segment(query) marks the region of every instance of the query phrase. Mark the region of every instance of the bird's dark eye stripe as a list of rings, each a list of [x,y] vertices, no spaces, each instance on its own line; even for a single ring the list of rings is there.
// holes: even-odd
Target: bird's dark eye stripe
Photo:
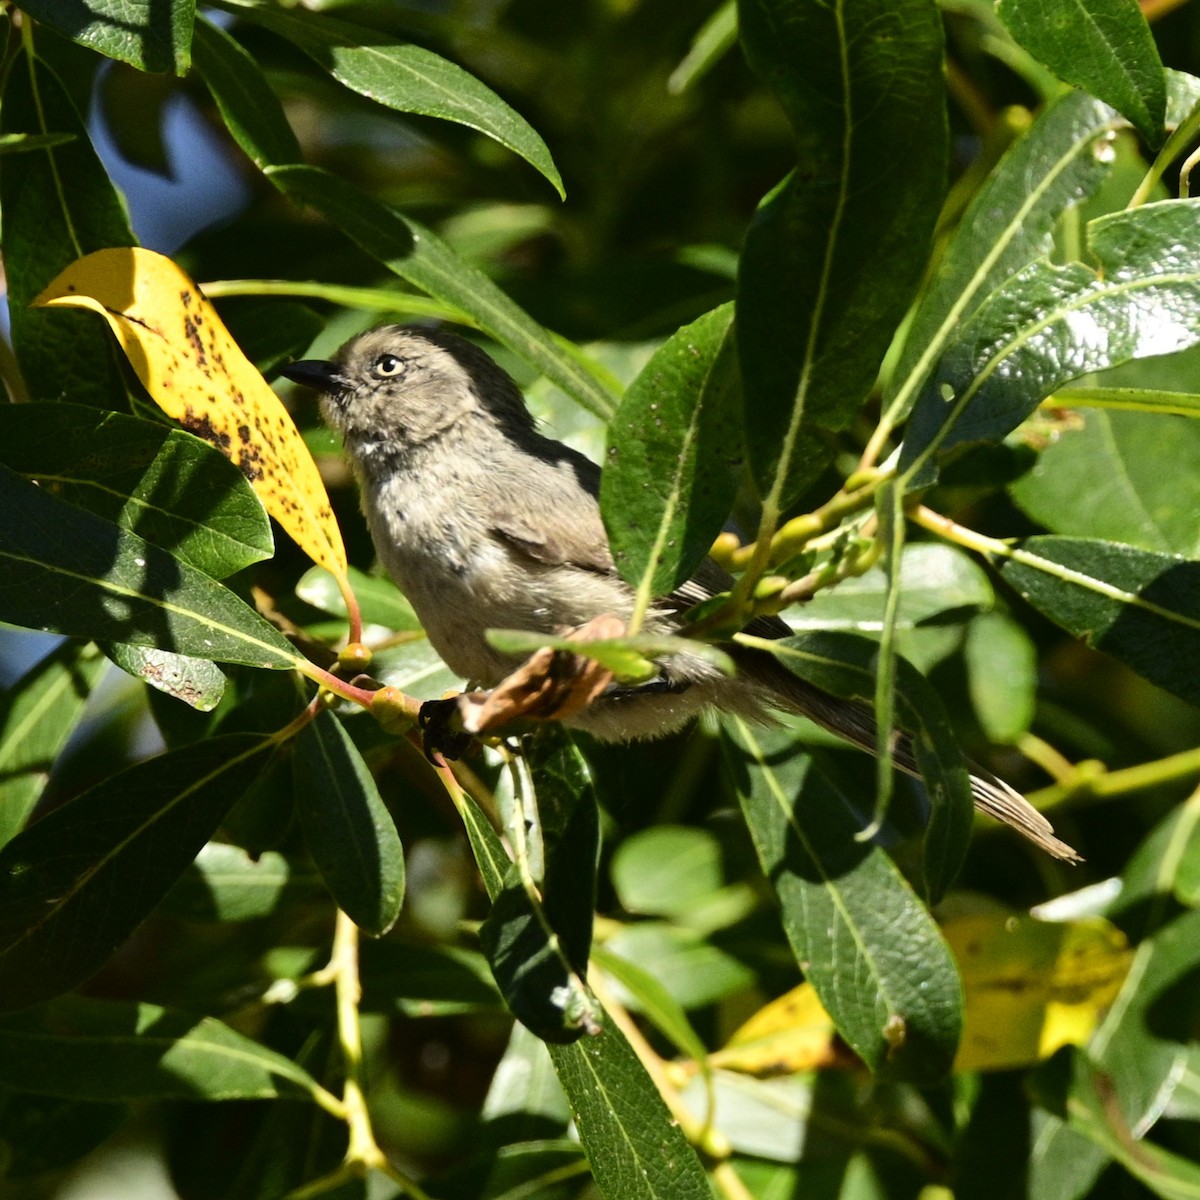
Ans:
[[[404,360],[393,354],[385,354],[378,357],[373,365],[373,372],[379,376],[392,376],[400,373],[404,365]]]

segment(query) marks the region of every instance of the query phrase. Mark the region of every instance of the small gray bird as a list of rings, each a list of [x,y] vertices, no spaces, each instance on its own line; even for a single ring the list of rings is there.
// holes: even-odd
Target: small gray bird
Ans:
[[[597,501],[601,470],[581,454],[539,432],[516,384],[484,351],[455,335],[423,328],[387,325],[352,338],[331,361],[300,360],[282,371],[287,378],[320,391],[323,416],[342,438],[361,487],[363,507],[380,560],[410,601],[437,652],[455,673],[482,687],[493,688],[520,664],[488,644],[484,631],[501,627],[562,635],[605,613],[629,620],[634,593],[616,572]],[[729,645],[739,673],[732,679],[699,657],[680,653],[663,659],[659,678],[641,686],[615,687],[567,723],[607,741],[627,741],[671,733],[708,706],[767,722],[772,708],[798,713],[870,752],[877,745],[874,717],[865,705],[833,696],[799,679],[764,651]],[[1079,858],[1020,794],[980,768],[972,767],[971,785],[977,808],[1009,824],[1056,857],[1073,862]],[[685,610],[732,585],[731,576],[707,558],[690,581],[656,603],[643,627],[648,634],[676,633]],[[754,618],[746,631],[772,640],[792,633],[782,619]],[[919,775],[909,738],[897,736],[895,764],[909,774]]]

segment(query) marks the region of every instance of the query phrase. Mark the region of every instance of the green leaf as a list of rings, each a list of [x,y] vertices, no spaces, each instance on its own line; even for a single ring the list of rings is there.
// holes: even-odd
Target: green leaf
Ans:
[[[748,452],[754,476],[764,496],[777,478],[785,504],[810,484],[827,459],[815,430],[843,430],[854,420],[876,380],[883,356],[920,280],[946,183],[947,140],[940,14],[928,0],[849,0],[833,7],[799,0],[739,0],[740,37],[752,68],[774,91],[798,137],[798,169],[765,200],[747,234],[738,276],[737,337],[744,390]]]
[[[1200,653],[1200,563],[1104,541],[1045,536],[1026,539],[1001,566],[1003,576],[1022,596],[1062,628],[1127,664],[1151,681],[1194,704],[1200,703],[1200,684],[1194,666]]]
[[[264,917],[276,912],[287,902],[299,897],[308,897],[320,891],[320,878],[314,870],[299,869],[281,854],[268,850],[253,858],[241,846],[209,841],[163,900],[160,910],[189,920],[228,922],[240,922]]]
[[[712,1189],[698,1157],[623,1034],[608,1021],[600,1034],[566,1046],[549,1046],[550,1054],[575,1116],[575,1124],[600,1191],[609,1200],[712,1200]]]
[[[503,1013],[503,1003],[485,958],[481,953],[450,945],[408,945],[394,936],[385,940],[364,942],[361,949],[362,1008],[370,1012],[395,1012],[411,1017],[450,1016],[472,1012]]]
[[[32,310],[29,304],[67,265],[84,254],[106,247],[134,245],[124,204],[91,146],[84,124],[57,78],[42,61],[19,54],[6,81],[0,127],[4,134],[66,132],[74,135],[71,143],[11,158],[0,173],[0,236],[4,249],[12,343],[31,400],[71,400],[109,408],[126,406],[126,389],[117,351],[107,330],[82,312]]]
[[[0,1139],[6,1148],[5,1179],[8,1183],[72,1165],[108,1138],[128,1119],[127,1108],[120,1104],[78,1102],[0,1089]]]
[[[85,704],[104,666],[104,659],[94,647],[66,643],[45,658],[0,697],[0,847],[9,841],[21,828],[34,807],[46,783],[55,760],[76,725]]]
[[[128,63],[141,71],[185,74],[189,65],[195,0],[168,0],[167,4],[154,0],[89,0],[86,5],[65,4],[58,0],[22,0],[22,9],[60,34],[102,55]]]
[[[722,306],[681,329],[663,344],[630,387],[608,427],[608,450],[601,482],[600,503],[615,563],[623,578],[649,598],[667,594],[691,576],[729,516],[736,495],[742,459],[737,361],[731,334],[732,305]]]
[[[1020,624],[1004,613],[985,613],[968,626],[964,654],[972,703],[983,729],[992,741],[1011,744],[1029,729],[1035,713],[1037,684],[1037,652],[1030,636]]]
[[[1109,175],[1116,157],[1110,144],[1122,122],[1117,112],[1093,99],[1078,93],[1067,95],[1047,108],[1008,152],[970,202],[915,313],[887,391],[888,413],[893,422],[903,418],[945,349],[957,336],[961,325],[989,294],[1018,270],[1050,249],[1052,230],[1065,209],[1088,198]]]
[[[483,133],[528,161],[564,196],[561,177],[543,140],[524,119],[474,76],[424,48],[400,42],[382,32],[336,20],[311,11],[301,13],[235,0],[220,0],[219,6],[291,40],[337,80],[362,95],[401,112],[412,112],[452,121]]]
[[[1200,423],[1183,418],[1144,413],[1080,408],[1081,428],[1068,427],[1040,454],[1032,471],[1013,485],[1009,491],[1022,510],[1053,533],[1123,542],[1147,550],[1200,558],[1200,532],[1194,515],[1200,510]]]
[[[600,1033],[565,1045],[549,1044],[549,1052],[575,1118],[576,1127],[601,1192],[611,1200],[711,1199],[711,1191],[698,1158],[626,1039],[610,1021],[604,1020]],[[487,890],[494,902],[501,893],[510,861],[498,836],[473,800],[466,796],[459,809]]]
[[[267,168],[266,175],[292,202],[315,209],[389,270],[420,289],[468,314],[478,327],[538,369],[592,413],[607,418],[614,409],[614,397],[594,372],[582,364],[577,354],[568,351],[481,272],[463,261],[435,234],[342,179],[318,168],[302,165],[280,165]]]
[[[612,882],[623,909],[634,913],[681,918],[716,892],[722,885],[721,848],[714,834],[707,830],[682,826],[662,825],[635,833],[620,844],[614,853],[611,868]]]
[[[149,1004],[66,996],[32,1012],[0,1020],[0,1083],[30,1092],[94,1101],[176,1099],[213,1101],[301,1096],[319,1087],[308,1073],[287,1058],[259,1044],[212,1017],[178,1011]]]
[[[297,734],[293,756],[293,777],[296,811],[309,850],[338,906],[363,930],[377,936],[387,932],[398,917],[403,900],[405,880],[403,848],[393,822],[367,765],[340,721],[326,709]]]
[[[58,807],[9,842],[0,853],[0,1011],[21,1008],[67,991],[94,973],[158,903],[203,847],[240,794],[250,786],[267,758],[271,744],[258,735],[228,735],[164,754],[126,769]]]
[[[167,695],[180,700],[200,712],[211,712],[221,700],[227,679],[213,661],[161,650],[154,647],[115,643],[104,648],[113,662],[123,670]]]
[[[1200,201],[1175,200],[1107,215],[1089,223],[1089,249],[1099,265],[1095,271],[1078,262],[1060,266],[1043,261],[1031,264],[995,291],[962,328],[943,356],[912,413],[901,456],[902,475],[910,487],[930,483],[935,473],[932,458],[964,442],[999,440],[1029,415],[1041,400],[1072,379],[1134,359],[1174,352],[1200,342],[1200,231]]]
[[[212,660],[275,668],[292,668],[304,661],[281,635],[228,589],[159,548],[105,520],[60,500],[0,466],[0,500],[6,519],[0,527],[0,620],[35,629],[80,637],[148,646]]]
[[[277,96],[253,57],[228,33],[202,16],[196,21],[193,47],[194,65],[212,94],[227,128],[243,150],[260,169],[269,165],[302,161],[303,154]]]
[[[390,579],[372,576],[351,566],[349,574],[352,590],[359,603],[363,621],[367,624],[378,624],[395,631],[415,631],[422,628],[409,602]],[[296,595],[305,602],[328,613],[344,617],[347,612],[344,597],[334,577],[323,568],[313,567],[302,576],[295,586]]]
[[[1150,28],[1136,0],[1057,0],[1052,7],[1035,0],[997,0],[995,10],[1016,41],[1067,83],[1104,100],[1124,114],[1153,148],[1163,141],[1166,98],[1163,67]]]
[[[0,461],[22,476],[37,480],[63,499],[91,511],[157,545],[209,575],[220,579],[272,555],[274,549],[269,519],[245,476],[232,462],[202,439],[159,423],[78,405],[61,403],[0,407]]]
[[[503,887],[493,898],[493,908],[479,934],[497,983],[512,1011],[530,1030],[547,1041],[568,1042],[580,1037],[594,1022],[595,1001],[583,990],[591,944],[599,841],[598,813],[589,770],[569,734],[560,727],[547,727],[528,746],[529,787],[513,798],[508,824],[512,841],[523,850],[505,871]]]
[[[961,1029],[962,995],[953,959],[932,919],[882,849],[855,839],[862,826],[848,799],[795,748],[790,735],[782,731],[763,732],[736,721],[736,742],[726,742],[726,754],[764,874],[777,890],[789,943],[841,1034],[873,1071],[930,1084],[950,1070]]]
[[[911,629],[954,613],[967,614],[992,607],[995,593],[986,572],[968,555],[954,547],[933,543],[914,543],[903,546],[899,574],[900,598],[896,621],[898,630]],[[809,630],[837,630],[877,637],[881,632],[889,581],[883,567],[875,567],[860,576],[847,578],[836,587],[819,591],[811,600],[786,611],[785,619],[798,632]]]
[[[970,836],[973,807],[969,777],[941,699],[925,678],[905,659],[896,657],[895,708],[897,725],[912,733],[913,754],[932,806],[925,841],[923,877],[931,902],[940,898],[959,873]],[[821,631],[772,642],[756,639],[754,644],[776,656],[782,665],[810,684],[842,698],[873,705],[878,647],[873,641],[851,634]]]

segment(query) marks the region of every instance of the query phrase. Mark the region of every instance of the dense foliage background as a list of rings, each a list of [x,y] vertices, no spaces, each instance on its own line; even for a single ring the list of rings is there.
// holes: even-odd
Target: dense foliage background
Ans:
[[[1200,13],[1188,3],[877,0],[746,0],[699,9],[662,0],[257,3],[35,0],[9,7],[0,135],[0,221],[10,324],[0,363],[11,402],[0,413],[0,1070],[0,1196],[103,1196],[771,1197],[1194,1196],[1200,1186],[1200,832],[1200,565],[1200,208],[1187,196],[1200,123]],[[30,305],[77,258],[136,243],[172,256],[192,275],[266,378],[382,320],[443,318],[476,335],[519,378],[546,429],[607,463],[603,509],[623,574],[649,596],[685,580],[712,543],[742,581],[721,610],[698,614],[696,636],[726,637],[754,612],[783,611],[796,630],[781,661],[828,690],[872,700],[918,734],[929,790],[888,775],[799,720],[765,731],[713,720],[659,744],[604,748],[547,727],[516,757],[498,748],[435,772],[399,707],[379,721],[352,703],[306,709],[347,634],[337,585],[271,524],[245,477],[208,444],[167,424],[95,313]],[[353,484],[309,398],[280,387],[319,462],[345,535],[376,679],[422,700],[454,688],[396,589],[376,575]],[[971,813],[958,746],[1026,792],[1087,861],[1068,867]]]

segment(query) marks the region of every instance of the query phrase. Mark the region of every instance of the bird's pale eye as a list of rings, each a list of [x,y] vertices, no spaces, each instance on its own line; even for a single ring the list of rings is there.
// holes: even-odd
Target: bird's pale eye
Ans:
[[[393,377],[402,372],[404,365],[404,360],[393,354],[384,354],[375,360],[372,369],[375,376],[382,378]]]

